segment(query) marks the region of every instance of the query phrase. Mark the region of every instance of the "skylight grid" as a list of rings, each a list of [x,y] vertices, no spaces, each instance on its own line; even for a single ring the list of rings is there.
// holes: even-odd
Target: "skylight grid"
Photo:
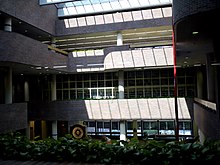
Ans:
[[[138,8],[150,7],[151,6],[157,5],[172,4],[172,0],[89,0],[75,1],[71,1],[63,0],[66,3],[56,4],[56,5],[58,9],[58,16],[61,17],[75,15],[82,15],[99,13],[103,13],[113,11],[118,11],[131,9]],[[48,3],[55,3],[55,1],[59,2],[63,2],[62,1],[62,0],[39,0],[42,1],[48,1]],[[77,13],[74,12],[76,11]]]

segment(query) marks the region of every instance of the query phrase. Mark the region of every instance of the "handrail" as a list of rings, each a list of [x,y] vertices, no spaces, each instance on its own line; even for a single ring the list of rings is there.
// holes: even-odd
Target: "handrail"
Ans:
[[[50,45],[48,45],[48,49],[53,50],[59,53],[66,55],[68,55],[68,52],[62,50],[58,48],[54,47]]]
[[[213,110],[216,110],[216,103],[208,102],[210,101],[203,100],[199,98],[194,98],[194,101],[204,106]]]

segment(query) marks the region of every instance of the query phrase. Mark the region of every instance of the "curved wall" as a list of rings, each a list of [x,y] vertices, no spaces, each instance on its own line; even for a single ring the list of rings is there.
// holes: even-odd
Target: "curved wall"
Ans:
[[[55,53],[49,50],[48,49],[47,45],[40,42],[19,34],[11,32],[0,31],[0,37],[1,35],[0,44],[0,61],[5,62],[14,62],[31,65],[36,66],[45,66],[52,67],[55,65],[67,65],[67,61],[68,57],[66,56]]]
[[[1,11],[11,16],[21,20],[41,29],[51,34],[55,34],[55,21],[57,18],[57,10],[55,6],[53,5],[43,6],[41,7],[38,0],[0,0],[0,11]]]
[[[183,18],[188,16],[191,15],[207,11],[219,8],[220,6],[220,1],[218,0],[183,0],[174,0],[173,3],[173,11],[174,23],[178,22],[180,20]]]

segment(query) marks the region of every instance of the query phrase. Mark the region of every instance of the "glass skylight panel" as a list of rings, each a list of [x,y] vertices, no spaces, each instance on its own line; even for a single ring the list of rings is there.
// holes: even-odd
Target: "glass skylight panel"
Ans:
[[[60,2],[57,4],[56,5],[58,9],[58,16],[64,16],[82,14],[103,12],[114,11],[120,11],[126,9],[132,9],[152,6],[157,5],[165,4],[169,3],[172,4],[172,0],[85,0],[68,2],[67,0],[39,0],[43,3],[47,2],[54,3],[54,1]],[[59,9],[64,10],[63,12],[59,11]],[[63,2],[63,3],[59,3],[61,2]],[[74,9],[75,7],[75,11]]]
[[[123,8],[130,8],[131,7],[128,1],[126,0],[123,0],[119,1],[119,2]]]
[[[101,4],[93,4],[94,11],[99,12],[99,11],[103,11]]]
[[[92,4],[90,0],[85,0],[81,1],[83,5],[91,5]]]
[[[149,0],[150,4],[151,5],[155,5],[160,4],[159,0]]]
[[[74,6],[72,2],[67,2],[69,3],[65,3],[65,5],[68,9],[68,7],[73,7]]]
[[[140,7],[140,4],[138,0],[128,0],[129,4],[130,2],[131,7]]]
[[[63,11],[64,15],[69,15],[67,8],[63,8]]]
[[[74,7],[68,7],[67,9],[70,15],[74,15],[77,14],[76,8]]]
[[[92,5],[84,5],[85,11],[86,13],[90,13],[94,12],[94,9]]]
[[[85,12],[84,6],[76,6],[76,10],[78,14],[84,14]]]
[[[143,6],[149,6],[149,1],[147,0],[139,0],[140,5]]]
[[[112,10],[112,8],[109,2],[105,2],[107,3],[102,3],[102,7],[104,11],[108,11]]]
[[[113,10],[120,9],[121,9],[121,6],[119,2],[117,1],[112,1],[114,2],[110,2]]]
[[[171,3],[173,1],[171,0],[160,0],[161,3]]]

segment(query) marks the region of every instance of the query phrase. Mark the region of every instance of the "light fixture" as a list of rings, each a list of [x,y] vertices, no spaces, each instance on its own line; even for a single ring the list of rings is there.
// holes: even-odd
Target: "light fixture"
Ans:
[[[192,34],[195,35],[199,33],[198,31],[193,31]]]

